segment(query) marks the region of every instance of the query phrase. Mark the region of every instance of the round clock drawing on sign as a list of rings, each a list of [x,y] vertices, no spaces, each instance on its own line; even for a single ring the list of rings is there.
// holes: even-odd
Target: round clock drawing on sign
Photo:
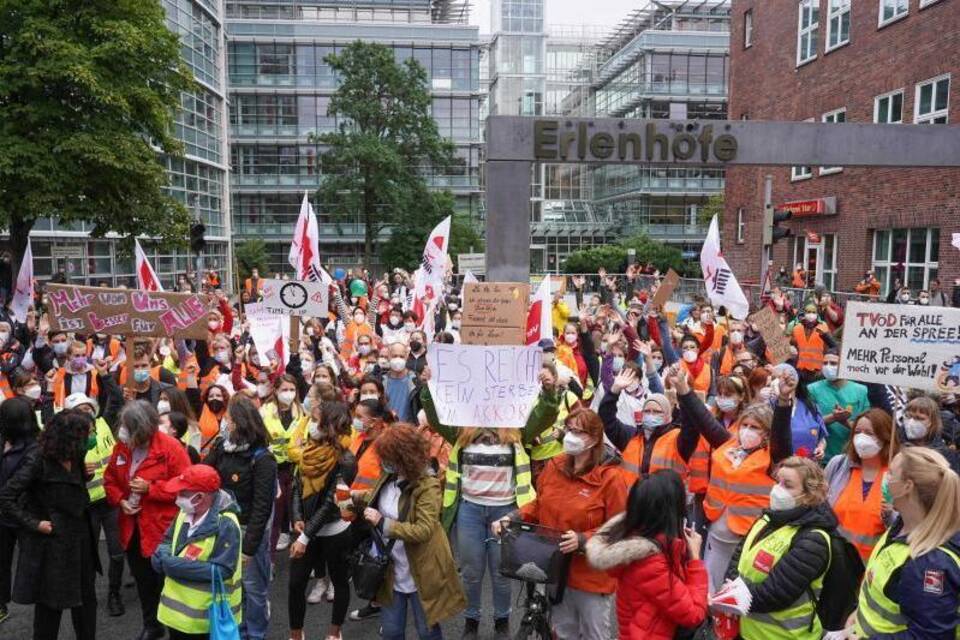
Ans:
[[[306,289],[302,284],[295,282],[291,282],[284,285],[281,289],[279,294],[281,302],[290,309],[299,309],[305,306],[308,301],[308,293]]]

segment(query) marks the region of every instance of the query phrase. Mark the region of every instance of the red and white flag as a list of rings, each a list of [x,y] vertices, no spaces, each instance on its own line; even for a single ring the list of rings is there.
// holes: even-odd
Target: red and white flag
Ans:
[[[29,237],[15,284],[15,291],[10,306],[13,316],[18,322],[25,323],[27,318],[27,312],[34,299],[34,281],[32,247]]]
[[[315,212],[305,191],[289,254],[289,263],[294,267],[297,280],[329,283],[333,280],[320,264],[319,251],[319,228]]]
[[[731,317],[738,319],[745,319],[749,312],[749,304],[737,280],[735,275],[722,254],[717,216],[713,216],[701,252],[701,267],[709,299],[715,307],[725,306]]]
[[[541,340],[553,338],[552,329],[551,286],[549,273],[544,278],[536,292],[528,313],[526,329],[526,345],[532,345],[536,344]]]
[[[162,292],[163,288],[161,283],[150,263],[138,240],[135,239],[136,270],[138,279],[138,288],[147,291]]]
[[[451,219],[449,215],[435,227],[429,236],[425,246],[420,266],[414,276],[415,286],[413,307],[418,316],[418,322],[423,328],[425,316],[433,311],[442,294],[444,272],[448,262],[447,253],[449,242]]]

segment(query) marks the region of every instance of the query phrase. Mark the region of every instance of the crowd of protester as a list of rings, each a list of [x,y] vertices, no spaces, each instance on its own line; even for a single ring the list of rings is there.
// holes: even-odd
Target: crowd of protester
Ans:
[[[219,584],[244,638],[261,639],[279,625],[294,640],[349,637],[348,621],[380,616],[382,638],[403,639],[409,615],[421,639],[442,638],[439,622],[462,615],[462,639],[510,637],[515,585],[500,573],[500,534],[518,520],[558,531],[558,548],[568,559],[562,598],[552,606],[553,633],[559,639],[672,639],[732,627],[742,638],[954,638],[960,623],[960,396],[960,357],[943,363],[945,392],[938,395],[842,379],[839,374],[844,308],[827,292],[810,288],[800,265],[791,276],[782,268],[768,300],[792,346],[789,360],[774,364],[758,327],[702,300],[669,313],[651,303],[658,282],[652,270],[633,269],[623,279],[600,273],[598,288],[571,277],[572,301],[555,294],[552,311],[554,339],[542,340],[541,393],[522,429],[443,425],[430,393],[429,343],[459,343],[463,303],[459,287],[448,285],[430,323],[413,311],[411,276],[399,268],[377,280],[367,270],[335,274],[328,317],[305,318],[288,358],[258,351],[243,310],[262,294],[263,281],[255,270],[231,304],[214,272],[203,279],[210,302],[206,340],[140,339],[129,354],[118,335],[76,335],[53,328],[42,296],[22,324],[3,314],[0,324],[0,623],[9,616],[8,602],[34,605],[34,639],[57,639],[63,612],[69,610],[78,640],[97,638],[97,607],[114,617],[129,615],[120,589],[126,569],[135,581],[144,639],[208,637],[212,584]],[[371,535],[385,539],[391,568],[374,598],[351,598],[351,556],[371,545]],[[928,291],[892,290],[892,301],[955,306],[934,281]],[[307,603],[332,602],[329,624],[321,630],[304,629]],[[288,585],[271,584],[280,553],[289,558]],[[270,593],[286,590],[287,611],[271,610]],[[108,584],[105,604],[95,598],[99,572]],[[876,278],[866,273],[862,293],[877,296]]]

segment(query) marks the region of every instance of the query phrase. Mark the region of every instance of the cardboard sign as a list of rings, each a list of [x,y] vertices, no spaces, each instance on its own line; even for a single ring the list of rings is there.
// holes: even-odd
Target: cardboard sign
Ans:
[[[477,275],[485,275],[486,271],[486,253],[463,253],[457,255],[458,261],[458,273],[463,274],[469,271]]]
[[[428,385],[440,422],[446,425],[465,427],[522,428],[540,393],[539,375],[542,361],[542,350],[535,346],[482,346],[433,343],[428,347],[427,362],[432,375]]]
[[[525,341],[525,330],[516,328],[484,327],[461,327],[460,333],[461,339],[461,343],[467,345],[523,345]]]
[[[779,364],[786,361],[792,356],[790,342],[780,326],[778,314],[769,307],[765,306],[762,310],[755,313],[747,318],[747,322],[754,323],[764,340],[769,351],[772,364]]]
[[[145,337],[173,337],[189,339],[207,339],[207,316],[211,306],[206,299],[195,294],[149,292],[141,290],[119,289],[57,284],[46,284],[46,290],[49,296],[51,327],[64,331],[85,334],[102,333],[114,335]]]
[[[278,315],[297,316],[326,317],[329,310],[329,285],[318,282],[298,281],[289,281],[273,279],[265,279],[263,289],[263,305],[266,312]]]
[[[673,269],[669,269],[669,271],[660,283],[651,301],[651,307],[654,308],[664,305],[669,300],[680,281],[680,277]]]
[[[848,302],[844,324],[839,376],[846,379],[950,393],[960,393],[960,309],[930,306],[894,305],[857,302]]]
[[[530,295],[530,285],[523,283],[469,283],[464,285],[466,305],[463,311],[463,326],[515,328],[525,327],[527,311]]]

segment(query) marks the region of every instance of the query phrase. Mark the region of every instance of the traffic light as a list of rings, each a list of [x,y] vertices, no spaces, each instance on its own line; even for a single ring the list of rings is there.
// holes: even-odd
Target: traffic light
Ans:
[[[190,247],[193,253],[200,254],[206,246],[206,242],[204,237],[205,231],[205,225],[199,222],[197,222],[190,227]]]
[[[787,228],[778,226],[779,223],[786,222],[792,218],[792,212],[788,210],[776,210],[771,206],[767,206],[765,210],[763,232],[763,245],[770,245],[775,244],[778,240],[790,237],[793,235],[791,230]]]

